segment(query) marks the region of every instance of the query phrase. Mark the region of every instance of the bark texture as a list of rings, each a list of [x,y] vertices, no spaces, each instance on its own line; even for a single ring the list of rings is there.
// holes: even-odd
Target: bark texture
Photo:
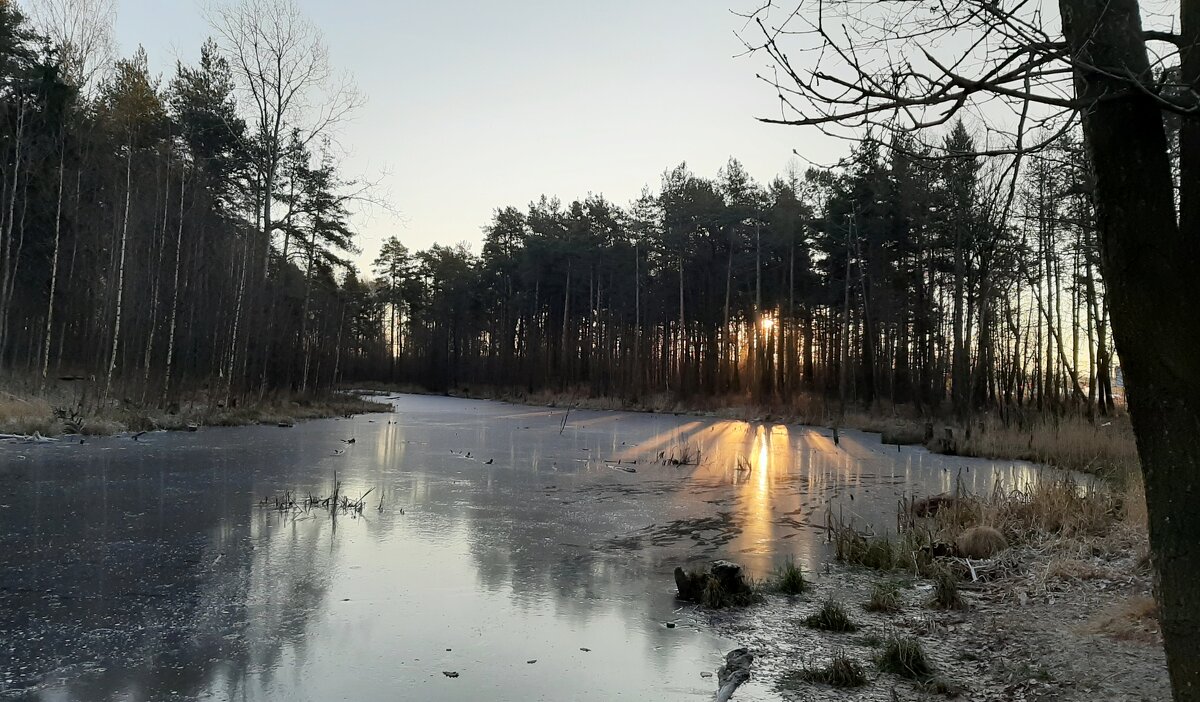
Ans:
[[[1151,542],[1158,578],[1160,614],[1170,675],[1177,700],[1200,700],[1200,524],[1200,314],[1197,310],[1196,273],[1200,268],[1200,242],[1195,221],[1178,221],[1176,214],[1163,112],[1151,96],[1130,87],[1125,75],[1148,80],[1149,64],[1136,0],[1061,0],[1065,37],[1080,62],[1076,72],[1076,91],[1092,104],[1084,113],[1085,136],[1096,177],[1096,205],[1104,276],[1108,286],[1114,336],[1121,360],[1146,488]],[[1182,185],[1185,202],[1196,194],[1195,164],[1188,164]]]

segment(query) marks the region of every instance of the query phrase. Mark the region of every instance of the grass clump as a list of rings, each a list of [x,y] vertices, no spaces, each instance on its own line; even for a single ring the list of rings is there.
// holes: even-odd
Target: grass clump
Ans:
[[[882,672],[891,673],[905,678],[922,682],[932,680],[935,672],[920,643],[917,639],[910,637],[893,636],[886,642],[883,650],[878,660],[878,667]]]
[[[701,596],[701,604],[705,607],[715,609],[722,608],[728,606],[728,594],[726,590],[718,580],[714,578],[708,578]]]
[[[840,525],[832,530],[837,560],[844,562],[881,570],[892,570],[896,565],[895,549],[890,539],[886,537],[866,537],[851,527]]]
[[[929,603],[932,608],[948,610],[957,610],[966,609],[966,604],[959,593],[958,584],[958,578],[951,570],[944,568],[939,568],[934,574],[934,593]]]
[[[727,588],[716,578],[708,577],[700,598],[700,604],[704,607],[712,609],[720,609],[734,607],[746,607],[761,602],[763,598],[756,584],[748,584],[746,588],[738,591],[731,591]]]
[[[882,613],[896,613],[902,610],[902,605],[899,586],[895,582],[889,581],[880,581],[873,585],[870,597],[864,608],[868,611]]]
[[[917,688],[923,691],[932,694],[937,694],[950,697],[954,697],[960,694],[961,688],[948,680],[940,676],[934,676],[926,680],[919,682]]]
[[[820,667],[806,667],[798,671],[794,671],[784,674],[778,687],[782,689],[795,689],[802,683],[812,683],[829,685],[833,687],[842,688],[860,687],[866,684],[868,680],[864,667],[857,661],[851,658],[843,651],[836,651],[831,660],[827,665]]]
[[[876,632],[871,631],[859,637],[858,642],[860,645],[871,648],[878,648],[883,646],[885,640]]]
[[[892,636],[886,643],[882,652],[877,661],[880,672],[890,673],[914,681],[919,689],[925,692],[950,696],[955,696],[961,692],[960,687],[938,674],[927,657],[919,641],[911,637]]]
[[[763,583],[745,577],[739,565],[717,560],[712,565],[709,571],[699,570],[687,571],[681,567],[675,568],[674,575],[679,598],[686,601],[693,602],[710,609],[719,609],[731,607],[745,607],[762,601]]]
[[[806,626],[816,629],[837,632],[851,632],[856,631],[858,627],[850,620],[842,604],[831,597],[822,606],[820,610],[805,619]]]
[[[806,589],[808,584],[804,577],[801,569],[795,563],[794,559],[789,557],[783,564],[776,568],[771,584],[775,591],[787,595],[798,595]]]

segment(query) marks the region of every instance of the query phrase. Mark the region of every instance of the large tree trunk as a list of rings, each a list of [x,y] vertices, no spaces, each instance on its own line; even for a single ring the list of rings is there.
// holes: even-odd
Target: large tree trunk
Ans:
[[[1177,223],[1167,142],[1161,109],[1145,94],[1121,84],[1119,75],[1149,76],[1149,67],[1136,0],[1060,0],[1065,36],[1077,61],[1076,88],[1079,97],[1093,102],[1083,113],[1084,130],[1096,181],[1097,224],[1101,242],[1103,271],[1108,288],[1114,336],[1126,379],[1127,395],[1145,480],[1151,544],[1158,581],[1158,597],[1169,672],[1177,700],[1200,700],[1200,508],[1200,316],[1196,312],[1195,272],[1200,269],[1200,238],[1195,214]],[[1200,2],[1183,0],[1183,46],[1193,45],[1200,34]],[[1194,150],[1185,149],[1181,200],[1196,198],[1200,184]],[[1195,79],[1200,51],[1184,55],[1185,80]]]

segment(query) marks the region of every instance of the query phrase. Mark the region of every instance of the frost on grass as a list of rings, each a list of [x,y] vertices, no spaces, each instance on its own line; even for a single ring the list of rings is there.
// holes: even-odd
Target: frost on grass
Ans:
[[[807,588],[807,583],[800,568],[796,564],[793,558],[789,557],[783,564],[777,567],[770,582],[771,589],[779,593],[787,595],[799,595]]]
[[[868,682],[867,674],[862,664],[847,655],[844,651],[838,650],[826,665],[818,667],[806,667],[783,674],[776,687],[781,691],[794,691],[806,684],[822,684],[840,688],[860,687]]]
[[[902,608],[900,590],[898,584],[889,580],[876,582],[873,586],[870,597],[864,607],[868,612],[885,613],[898,613]]]
[[[829,598],[824,603],[819,611],[809,616],[805,620],[806,627],[835,632],[851,632],[856,631],[858,627],[850,620],[843,605],[833,598]]]

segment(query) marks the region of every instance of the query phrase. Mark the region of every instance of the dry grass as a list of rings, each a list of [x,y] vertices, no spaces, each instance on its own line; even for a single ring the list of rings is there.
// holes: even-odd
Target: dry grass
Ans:
[[[1098,566],[1092,562],[1076,558],[1064,557],[1052,558],[1047,564],[1043,579],[1047,581],[1053,580],[1073,582],[1109,578],[1115,575],[1111,570]]]
[[[807,627],[826,631],[839,632],[855,632],[858,627],[849,618],[842,603],[831,597],[824,602],[821,609],[805,618],[804,622]]]
[[[864,607],[867,611],[881,613],[899,613],[903,608],[899,585],[891,581],[880,581],[873,585],[870,597]]]
[[[390,405],[375,402],[345,395],[333,395],[328,397],[291,399],[285,398],[270,398],[262,402],[234,408],[216,408],[198,416],[198,423],[215,426],[237,426],[255,424],[266,424],[270,425],[297,420],[311,419],[390,411]]]
[[[1140,596],[1114,606],[1100,613],[1087,622],[1083,628],[1086,633],[1098,634],[1124,641],[1133,641],[1145,643],[1156,643],[1160,636],[1157,605],[1153,598]]]
[[[52,417],[40,416],[16,416],[0,419],[0,434],[15,434],[27,436],[37,433],[43,436],[56,436],[63,433],[63,425]]]
[[[777,567],[770,581],[770,586],[773,590],[782,594],[794,596],[800,594],[807,588],[808,584],[800,567],[796,565],[794,558],[788,557],[781,565]]]
[[[107,436],[123,432],[127,430],[124,424],[111,420],[101,419],[89,419],[84,422],[79,430],[81,434],[87,436]]]
[[[1039,479],[1034,485],[1024,489],[998,490],[987,500],[982,503],[984,518],[980,523],[990,523],[1013,540],[1026,540],[1031,536],[1055,535],[1069,537],[1104,535],[1114,526],[1119,509],[1119,496],[1098,485],[1082,486],[1069,478],[1054,480]]]
[[[676,443],[667,449],[659,452],[656,459],[658,463],[665,465],[680,466],[700,466],[703,462],[703,452],[699,444],[687,443]]]
[[[897,536],[868,536],[861,533],[851,525],[831,519],[827,529],[834,545],[836,560],[887,572],[897,570],[923,574],[927,572],[931,561],[929,553],[931,542],[926,532],[910,528]]]
[[[1026,460],[1067,469],[1106,475],[1115,475],[1138,469],[1139,463],[1132,428],[1127,416],[1120,416],[1091,423],[1084,417],[1071,416],[1063,418],[1051,417],[1038,418],[1018,425],[1006,425],[992,417],[974,423],[970,432],[956,432],[956,454],[967,456]]]
[[[1148,531],[1148,516],[1144,484],[1140,470],[1130,470],[1120,476],[1117,487],[1119,491],[1122,511],[1121,516],[1127,526],[1144,532]]]
[[[940,509],[927,512],[913,507],[919,500],[905,499],[899,506],[899,533],[894,536],[870,536],[828,514],[827,528],[838,560],[884,571],[901,570],[937,579],[942,570],[939,559],[947,555],[982,557],[975,536],[990,535],[988,554],[1003,559],[1005,542],[1016,545],[1054,543],[1056,553],[1065,559],[1074,548],[1079,554],[1127,552],[1144,541],[1144,530],[1129,524],[1126,514],[1137,514],[1137,510],[1123,507],[1132,497],[1099,484],[1081,485],[1072,479],[1044,475],[1026,487],[1007,489],[998,483],[987,497],[961,492],[942,501]],[[956,606],[949,595],[941,606]],[[969,553],[959,552],[966,541]]]
[[[947,568],[937,568],[934,574],[934,592],[928,604],[932,608],[946,610],[961,610],[967,607],[959,592],[957,574]]]
[[[1106,535],[1121,522],[1126,496],[1098,483],[1081,485],[1072,478],[1041,475],[1026,486],[1010,487],[998,482],[986,497],[960,491],[949,499],[947,505],[928,516],[913,508],[916,499],[902,503],[900,517],[905,531],[923,532],[930,543],[954,544],[964,532],[974,527],[990,527],[1000,532],[1009,543],[1017,544],[1042,540],[1051,536],[1062,538],[1086,538]]]
[[[786,673],[780,678],[777,689],[794,691],[800,689],[804,683],[824,684],[839,688],[861,687],[869,681],[862,664],[851,658],[843,650],[837,650],[828,664],[822,667],[806,667],[800,670]]]
[[[896,424],[881,431],[881,443],[892,445],[918,445],[923,444],[926,440],[926,432],[923,427],[913,424]]]
[[[700,603],[703,607],[711,609],[737,608],[749,606],[763,601],[763,596],[755,583],[740,591],[732,592],[725,588],[719,580],[709,576],[701,595]]]
[[[931,679],[934,675],[935,671],[919,641],[911,637],[892,636],[886,642],[878,660],[878,666],[881,671],[894,674],[909,679],[922,681]]]
[[[0,433],[30,435],[36,432],[46,436],[54,436],[62,433],[62,425],[55,418],[51,406],[45,400],[37,398],[26,399],[11,393],[0,391]]]
[[[74,433],[92,436],[109,435],[127,431],[182,430],[190,425],[235,426],[264,423],[273,424],[296,420],[390,411],[390,406],[351,396],[338,394],[317,398],[300,398],[274,397],[236,407],[224,407],[203,398],[193,398],[167,411],[151,406],[140,406],[129,401],[113,402],[107,405],[85,407],[77,398],[64,396],[49,400],[36,397],[29,399],[0,390],[0,433],[31,435],[36,432],[46,436]],[[76,417],[68,423],[61,418],[69,415]],[[59,402],[63,409],[57,410],[53,402]]]

